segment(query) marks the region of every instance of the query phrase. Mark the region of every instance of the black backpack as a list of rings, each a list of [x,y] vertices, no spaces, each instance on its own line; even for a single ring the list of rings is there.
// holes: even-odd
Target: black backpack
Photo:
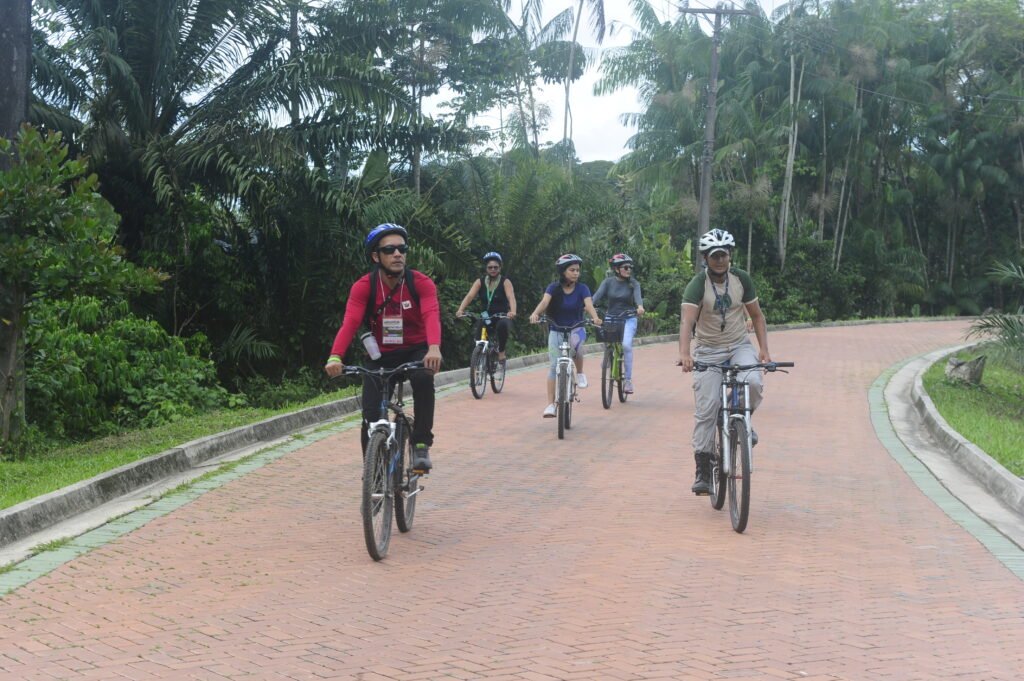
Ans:
[[[391,292],[375,310],[370,309],[374,306],[368,302],[374,299],[379,285],[379,265],[371,271],[369,280],[370,294],[364,315],[363,324],[367,329],[372,331],[371,325],[373,318],[379,317],[387,305],[400,288],[401,281],[393,288]],[[406,268],[403,278],[406,287],[412,300],[419,306],[420,299],[415,284],[415,270]]]

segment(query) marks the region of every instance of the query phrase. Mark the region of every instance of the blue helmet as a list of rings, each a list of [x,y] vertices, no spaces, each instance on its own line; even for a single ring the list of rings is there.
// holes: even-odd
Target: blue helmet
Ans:
[[[376,249],[378,244],[383,237],[390,234],[396,234],[401,235],[407,242],[409,237],[406,229],[398,224],[390,223],[384,223],[377,226],[370,231],[366,237],[364,245],[366,256],[369,258]]]
[[[489,260],[496,260],[499,264],[503,264],[503,260],[501,254],[495,251],[492,251],[487,253],[482,257],[482,261],[486,264]]]

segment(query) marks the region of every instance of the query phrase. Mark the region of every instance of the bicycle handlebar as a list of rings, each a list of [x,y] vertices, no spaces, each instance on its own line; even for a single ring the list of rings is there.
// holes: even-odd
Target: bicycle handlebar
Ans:
[[[556,324],[545,315],[541,315],[538,319],[538,323],[548,323],[550,329],[561,332],[572,331],[572,330],[586,326],[593,326],[594,324],[591,320],[585,319],[568,326],[561,326]]]
[[[727,363],[717,364],[710,364],[698,361],[694,361],[694,371],[704,371],[712,369],[716,369],[724,371],[745,371],[757,369],[763,369],[768,372],[773,372],[781,368],[795,366],[795,362],[779,362],[757,363],[746,365],[731,365]]]
[[[464,312],[460,317],[473,320],[478,320],[484,318],[479,313],[469,312]],[[497,319],[508,318],[508,313],[489,313],[487,319]]]
[[[388,368],[368,369],[364,367],[356,365],[346,365],[343,370],[342,374],[349,376],[360,375],[377,377],[382,380],[398,374],[402,374],[420,370],[425,370],[426,367],[423,361],[413,361],[404,363],[394,368]]]

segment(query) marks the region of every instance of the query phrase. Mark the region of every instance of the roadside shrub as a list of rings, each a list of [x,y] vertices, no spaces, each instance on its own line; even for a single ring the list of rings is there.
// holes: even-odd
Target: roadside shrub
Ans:
[[[276,409],[292,404],[302,403],[324,393],[341,390],[344,386],[343,381],[330,382],[319,366],[317,367],[301,367],[296,375],[283,377],[277,382],[260,374],[241,379],[237,383],[239,391],[244,394],[247,402],[252,406],[261,408]]]
[[[168,335],[157,323],[131,314],[126,303],[111,303],[92,297],[78,297],[68,301],[43,301],[32,304],[32,320],[27,333],[27,376],[26,399],[29,421],[47,436],[76,439],[106,434],[130,427],[149,427],[181,419],[205,410],[234,405],[238,400],[217,384],[214,364],[209,360],[205,337],[198,335],[187,339]]]

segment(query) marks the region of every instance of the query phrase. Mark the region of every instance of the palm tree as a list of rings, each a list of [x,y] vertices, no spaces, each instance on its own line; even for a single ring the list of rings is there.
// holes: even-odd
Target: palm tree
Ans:
[[[575,12],[572,36],[569,47],[569,57],[565,80],[565,104],[563,128],[563,144],[568,146],[571,141],[570,124],[570,84],[579,77],[575,69],[575,61],[578,37],[585,1],[590,4],[592,25],[598,45],[603,43],[606,28],[604,0],[579,0]]]

